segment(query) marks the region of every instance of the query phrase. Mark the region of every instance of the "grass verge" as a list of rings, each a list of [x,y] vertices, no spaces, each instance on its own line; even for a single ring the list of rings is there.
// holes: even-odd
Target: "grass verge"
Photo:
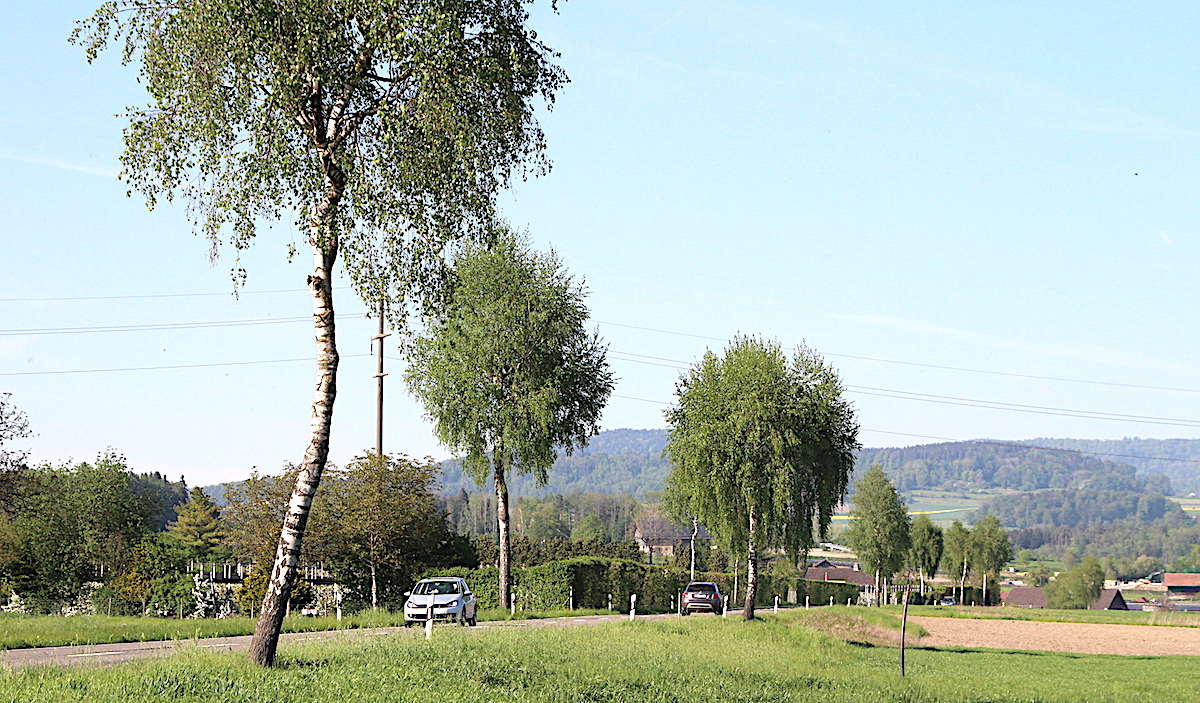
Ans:
[[[989,703],[1157,700],[1194,700],[1194,657],[1116,657],[983,651],[909,650],[907,679],[898,677],[896,649],[847,643],[811,629],[800,611],[769,615],[753,622],[708,617],[615,623],[582,628],[526,628],[485,631],[441,628],[430,642],[414,631],[357,643],[283,646],[276,670],[251,667],[243,655],[193,651],[171,658],[101,669],[30,669],[0,674],[0,700],[94,701],[127,703],[218,700],[241,703],[444,701],[582,702],[837,701],[842,702]]]
[[[15,649],[53,646],[107,644],[111,643],[195,639],[253,634],[255,622],[249,618],[241,617],[222,619],[184,620],[148,617],[80,616],[69,617],[10,614],[0,613],[0,649]],[[285,617],[283,631],[288,632],[308,632],[328,630],[403,626],[403,614],[382,611],[369,611],[344,618],[340,621],[333,617]],[[505,608],[479,611],[478,620],[535,619],[605,614],[607,610],[562,610],[538,612],[518,611],[514,618]]]

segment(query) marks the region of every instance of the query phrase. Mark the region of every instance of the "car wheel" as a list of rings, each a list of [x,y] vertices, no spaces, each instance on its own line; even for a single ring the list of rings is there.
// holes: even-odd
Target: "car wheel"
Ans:
[[[475,627],[477,624],[477,620],[475,616],[473,616],[466,621],[468,626]]]

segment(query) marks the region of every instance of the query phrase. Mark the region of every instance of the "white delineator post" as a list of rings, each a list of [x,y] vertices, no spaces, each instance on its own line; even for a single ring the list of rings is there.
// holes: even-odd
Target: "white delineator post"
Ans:
[[[729,596],[725,595],[723,600],[722,617],[727,617],[728,610]]]
[[[780,600],[778,595],[777,594],[774,598],[774,614],[778,614],[779,606],[779,600]]]
[[[631,594],[630,599],[630,604],[629,617],[630,621],[634,620],[636,613],[636,606],[637,594]]]
[[[805,609],[808,610],[810,609],[810,596],[806,594],[805,599]]]
[[[612,602],[612,594],[610,593],[608,594],[607,607],[609,611],[613,611]]]
[[[432,599],[434,597],[430,596],[430,601],[427,607],[425,627],[425,635],[427,640],[431,638],[433,625],[434,611]]]

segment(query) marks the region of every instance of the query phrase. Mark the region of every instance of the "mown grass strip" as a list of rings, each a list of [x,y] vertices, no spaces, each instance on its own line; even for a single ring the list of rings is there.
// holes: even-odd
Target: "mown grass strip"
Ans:
[[[801,611],[750,622],[712,617],[614,623],[584,628],[529,628],[482,631],[440,627],[430,642],[414,631],[365,642],[282,647],[279,668],[265,671],[247,664],[244,655],[191,652],[172,658],[102,669],[31,669],[0,675],[0,700],[84,701],[134,703],[169,701],[223,701],[252,703],[416,701],[612,702],[806,701],[939,703],[1096,702],[1139,700],[1194,700],[1194,657],[1143,658],[916,649],[909,652],[907,679],[898,677],[896,649],[848,644],[807,628]]]
[[[184,620],[148,617],[78,616],[73,617],[0,614],[0,649],[17,649],[37,647],[196,639],[245,635],[253,634],[255,621],[244,617],[221,619]],[[330,630],[403,626],[403,614],[381,611],[346,616],[340,622],[334,617],[287,617],[284,623],[284,632],[308,632]],[[585,610],[561,610],[538,612],[518,611],[514,617],[507,609],[479,611],[478,620],[534,619],[602,614],[609,611]]]

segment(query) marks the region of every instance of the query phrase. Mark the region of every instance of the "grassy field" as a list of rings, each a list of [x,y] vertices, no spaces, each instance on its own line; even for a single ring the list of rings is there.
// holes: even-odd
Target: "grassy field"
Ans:
[[[910,606],[909,615],[978,619],[1000,619],[1038,621],[1119,624],[1159,626],[1200,627],[1200,612],[1107,611],[1036,609],[997,607],[960,607]],[[898,615],[902,606],[884,606],[881,610]]]
[[[1172,496],[1169,499],[1180,503],[1184,510],[1194,516],[1200,513],[1200,497]]]
[[[1051,703],[1195,699],[1194,657],[1140,657],[1136,659],[1045,653],[909,650],[907,679],[898,677],[898,650],[864,643],[850,644],[803,625],[815,618],[854,618],[825,608],[822,613],[795,611],[751,623],[712,617],[615,623],[590,627],[471,631],[441,627],[430,642],[414,632],[357,643],[282,647],[279,668],[264,671],[250,666],[243,655],[194,651],[167,659],[99,669],[30,669],[0,674],[0,700],[82,702],[219,701],[257,703],[376,701],[653,702],[763,701],[997,703],[1040,701]],[[862,630],[885,629],[860,621]]]
[[[12,649],[50,646],[103,644],[125,642],[192,639],[253,634],[254,621],[248,618],[185,620],[144,617],[79,616],[71,617],[23,615],[0,613],[0,649]],[[287,617],[284,623],[284,632],[305,632],[325,630],[399,626],[403,624],[403,614],[380,611],[345,617],[340,621],[333,617]],[[539,612],[518,611],[515,619],[532,619],[605,613],[609,611],[577,610]],[[478,620],[506,620],[511,618],[508,609],[480,610]]]

